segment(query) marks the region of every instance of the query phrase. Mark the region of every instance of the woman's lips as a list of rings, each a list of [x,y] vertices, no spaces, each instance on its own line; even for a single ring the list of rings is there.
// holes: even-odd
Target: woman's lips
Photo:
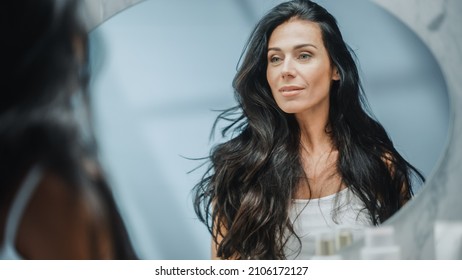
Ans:
[[[295,86],[290,85],[288,86],[284,86],[279,89],[279,92],[283,95],[281,96],[287,97],[291,97],[296,95],[300,93],[304,88],[305,87]]]

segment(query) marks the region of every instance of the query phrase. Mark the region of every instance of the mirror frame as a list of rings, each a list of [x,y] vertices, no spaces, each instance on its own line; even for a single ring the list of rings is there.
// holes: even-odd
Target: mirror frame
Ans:
[[[410,203],[383,224],[393,226],[395,230],[396,242],[401,248],[401,259],[435,259],[434,240],[434,221],[462,221],[462,204],[459,199],[462,195],[462,189],[459,184],[462,180],[462,150],[459,145],[462,141],[462,111],[457,111],[462,105],[462,79],[460,79],[460,68],[462,60],[462,30],[458,27],[462,26],[462,2],[457,0],[370,0],[383,8],[395,16],[417,34],[432,52],[440,66],[447,83],[450,105],[450,120],[447,143],[443,153],[422,189]],[[122,11],[145,0],[85,0],[92,19],[89,26],[90,30]],[[342,257],[346,259],[359,259],[359,252],[364,240],[359,240],[342,252]]]

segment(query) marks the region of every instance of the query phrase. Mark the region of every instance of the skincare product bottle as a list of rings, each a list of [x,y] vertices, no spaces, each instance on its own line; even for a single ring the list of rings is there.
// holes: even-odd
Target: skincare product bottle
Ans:
[[[335,243],[336,251],[338,251],[352,244],[353,240],[353,235],[352,231],[346,228],[342,228],[338,230],[337,231],[335,237]]]
[[[361,255],[361,259],[368,260],[396,260],[401,258],[401,252],[399,246],[396,245],[394,238],[394,228],[390,226],[382,226],[378,227],[370,228],[365,229],[364,236],[365,245],[362,249],[360,253]]]
[[[315,255],[310,259],[315,260],[340,260],[341,256],[337,254],[336,253],[334,233],[332,232],[322,232],[324,233],[320,233],[316,236],[315,251]]]

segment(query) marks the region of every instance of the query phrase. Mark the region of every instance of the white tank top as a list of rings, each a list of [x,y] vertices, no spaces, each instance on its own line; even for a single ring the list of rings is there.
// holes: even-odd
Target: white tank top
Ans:
[[[364,204],[348,187],[338,193],[316,199],[304,200],[306,199],[294,199],[290,211],[289,216],[294,226],[294,230],[300,239],[302,248],[298,255],[300,244],[295,236],[290,236],[288,241],[284,249],[287,259],[308,259],[312,258],[315,252],[315,241],[318,234],[328,231],[334,232],[338,229],[342,229],[346,228],[352,231],[353,235],[353,239],[357,238],[364,228],[372,225],[369,212],[365,208]]]
[[[8,212],[4,229],[4,238],[0,242],[0,260],[19,260],[24,258],[17,252],[15,247],[16,235],[25,210],[31,198],[39,183],[42,176],[42,168],[37,165],[30,170],[16,194],[12,202],[11,207]]]

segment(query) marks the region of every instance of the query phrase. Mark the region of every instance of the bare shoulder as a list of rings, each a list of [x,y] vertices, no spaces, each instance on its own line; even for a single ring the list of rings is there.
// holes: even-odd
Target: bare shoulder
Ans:
[[[98,202],[98,198],[91,189],[78,187],[70,185],[62,178],[52,171],[46,171],[24,214],[20,225],[16,242],[17,249],[24,257],[34,259],[101,259],[110,258],[113,254],[111,246],[112,238],[104,210]]]

